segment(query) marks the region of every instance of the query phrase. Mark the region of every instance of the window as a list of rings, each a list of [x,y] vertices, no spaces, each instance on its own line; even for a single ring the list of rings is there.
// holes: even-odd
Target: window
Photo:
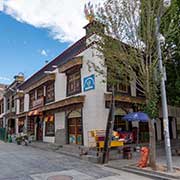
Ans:
[[[10,100],[11,99],[7,98],[7,110],[11,109],[10,108]]]
[[[37,91],[37,99],[38,99],[44,96],[44,86],[42,86],[38,88]]]
[[[115,86],[115,91],[121,93],[128,93],[128,85],[127,84],[119,83],[116,85]],[[107,91],[112,91],[112,89],[109,85],[107,89],[109,90]]]
[[[33,117],[32,119],[30,119],[32,118],[28,119],[27,124],[27,129],[28,133],[31,133],[29,134],[34,135],[35,125]]]
[[[54,81],[52,82],[50,82],[46,84],[46,103],[48,103],[54,101],[54,95],[55,97],[54,92]]]
[[[71,74],[67,74],[67,94],[68,96],[76,94],[81,92],[81,76],[80,71],[78,71]]]
[[[54,116],[52,115],[50,116],[46,116],[45,119],[45,136],[55,136],[55,131]]]
[[[29,108],[32,109],[33,107],[33,102],[35,99],[35,91],[31,91],[29,94]]]
[[[20,118],[18,121],[18,132],[21,133],[24,131],[25,118],[24,120],[24,118]]]
[[[15,104],[15,100],[13,95],[12,97],[11,101],[12,99],[11,105],[12,103],[12,108],[14,108]]]
[[[122,121],[122,116],[115,116],[114,127],[114,129],[115,131],[120,128],[123,130],[126,130],[126,123],[123,119]]]
[[[20,112],[24,112],[24,97],[22,97],[18,100],[20,100]]]

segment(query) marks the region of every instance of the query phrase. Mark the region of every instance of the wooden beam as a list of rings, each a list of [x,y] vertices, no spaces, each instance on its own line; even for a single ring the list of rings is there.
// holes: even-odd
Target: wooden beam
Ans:
[[[116,95],[115,97],[115,101],[123,102],[134,103],[141,104],[145,103],[145,98],[137,97],[128,96],[122,95]],[[111,101],[112,97],[112,95],[110,94],[105,93],[105,101]]]
[[[55,73],[51,74],[49,74],[44,77],[40,80],[39,80],[24,90],[25,93],[27,93],[32,90],[38,87],[48,81],[55,80],[55,76],[56,77]]]
[[[72,68],[76,66],[82,65],[82,56],[78,56],[80,57],[75,57],[71,60],[59,67],[59,73],[63,73]]]

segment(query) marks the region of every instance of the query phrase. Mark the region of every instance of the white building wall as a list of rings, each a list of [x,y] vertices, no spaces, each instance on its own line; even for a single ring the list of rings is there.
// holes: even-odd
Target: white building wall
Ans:
[[[56,113],[55,116],[55,133],[57,129],[64,129],[65,127],[65,112],[58,112],[60,113]]]
[[[63,99],[66,98],[66,85],[67,81],[66,78],[67,80],[65,73],[58,73],[57,71],[56,75],[55,86],[55,101],[58,101]]]
[[[30,111],[29,110],[29,94],[25,94],[24,99],[24,112]]]
[[[106,83],[103,82],[104,78],[97,73],[93,69],[89,70],[89,65],[93,63],[94,61],[97,65],[100,61],[102,61],[96,54],[95,49],[91,48],[89,48],[83,52],[83,66],[81,70],[82,84],[82,92],[85,96],[85,100],[83,110],[83,123],[84,141],[84,145],[88,147],[88,131],[95,129],[105,129],[109,110],[105,108],[105,103],[104,94],[106,91]],[[84,92],[83,85],[83,78],[91,75],[94,74],[95,76],[95,89]]]

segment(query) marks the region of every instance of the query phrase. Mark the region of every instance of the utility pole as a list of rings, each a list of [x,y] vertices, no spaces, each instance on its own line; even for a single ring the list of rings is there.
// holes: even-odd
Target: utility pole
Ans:
[[[161,47],[160,34],[160,18],[161,20],[160,14],[157,18],[156,23],[156,31],[157,45],[158,55],[159,63],[159,67],[161,83],[161,100],[162,102],[163,118],[164,136],[165,142],[166,157],[167,161],[167,171],[169,172],[173,172],[172,161],[171,146],[170,142],[169,129],[168,112],[167,101],[166,95],[165,80],[165,74],[162,61]]]

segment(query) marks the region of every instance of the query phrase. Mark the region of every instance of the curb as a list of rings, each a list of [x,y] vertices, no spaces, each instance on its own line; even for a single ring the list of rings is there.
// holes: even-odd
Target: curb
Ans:
[[[175,180],[180,179],[180,176],[175,176],[168,174],[158,172],[154,171],[151,172],[151,171],[143,169],[140,169],[136,167],[129,166],[119,167],[115,167],[110,165],[106,165],[106,167],[114,168],[115,169],[124,171],[136,174],[150,178],[157,180]]]

